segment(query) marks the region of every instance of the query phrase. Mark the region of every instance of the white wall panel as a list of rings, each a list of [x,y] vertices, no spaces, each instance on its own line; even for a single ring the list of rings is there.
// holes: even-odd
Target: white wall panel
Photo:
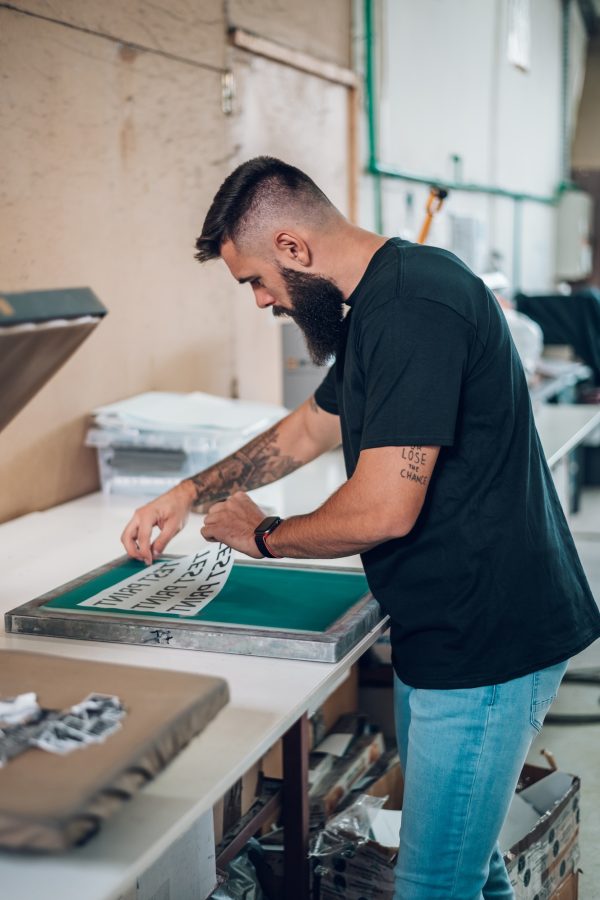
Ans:
[[[507,58],[508,4],[503,0],[456,0],[450,3],[445,0],[375,0],[377,41],[377,91],[379,99],[380,162],[432,180],[461,180],[551,197],[561,180],[561,113],[562,3],[558,0],[531,0],[531,52],[528,72],[511,66]],[[547,290],[553,283],[555,267],[555,208],[525,203],[519,259],[513,260],[513,203],[504,199],[453,191],[433,227],[428,241],[450,247],[450,215],[471,216],[480,220],[487,236],[485,269],[499,259],[509,278],[520,271],[519,287],[529,291]],[[384,232],[416,235],[424,216],[427,187],[383,179]],[[579,94],[587,42],[576,2],[571,4],[569,88],[574,116]],[[360,206],[367,221],[372,215],[372,200],[363,180]],[[462,157],[457,169],[451,158],[453,153]],[[409,193],[413,197],[412,214],[406,199]]]

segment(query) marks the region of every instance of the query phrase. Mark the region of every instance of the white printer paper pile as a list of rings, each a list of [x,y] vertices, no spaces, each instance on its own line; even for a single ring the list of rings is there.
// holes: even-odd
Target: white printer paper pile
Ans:
[[[199,392],[187,393],[148,392],[94,410],[94,424],[87,432],[86,446],[97,448],[102,489],[107,492],[156,495],[229,454],[285,415],[288,411],[276,405],[223,398]]]

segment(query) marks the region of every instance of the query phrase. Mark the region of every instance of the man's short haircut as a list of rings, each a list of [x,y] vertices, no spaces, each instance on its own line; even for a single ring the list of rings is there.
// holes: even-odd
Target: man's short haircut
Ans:
[[[202,262],[219,257],[222,244],[228,240],[236,242],[255,233],[267,218],[290,208],[301,209],[303,215],[320,222],[327,213],[337,212],[327,197],[307,175],[295,167],[269,156],[260,156],[249,160],[238,167],[227,177],[219,189],[206,216],[200,237],[196,241],[196,259]]]

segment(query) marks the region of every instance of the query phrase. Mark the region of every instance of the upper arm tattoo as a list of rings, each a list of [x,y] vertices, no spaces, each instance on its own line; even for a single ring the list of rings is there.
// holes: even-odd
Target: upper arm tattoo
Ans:
[[[421,446],[406,446],[401,448],[402,466],[400,473],[401,477],[411,481],[416,482],[425,487],[429,484],[430,476],[423,473],[426,468],[429,454],[428,449]]]

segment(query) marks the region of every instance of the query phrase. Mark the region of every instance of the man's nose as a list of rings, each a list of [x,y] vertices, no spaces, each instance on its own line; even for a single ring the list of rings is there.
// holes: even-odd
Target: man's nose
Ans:
[[[265,288],[261,287],[256,287],[254,290],[255,299],[257,306],[261,309],[271,306],[275,303],[275,299]]]

